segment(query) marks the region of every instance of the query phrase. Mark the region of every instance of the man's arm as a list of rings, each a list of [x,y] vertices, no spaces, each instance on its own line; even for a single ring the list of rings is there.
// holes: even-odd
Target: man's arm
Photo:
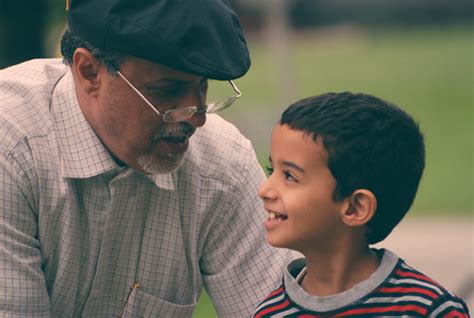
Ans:
[[[283,268],[289,260],[290,255],[287,250],[271,248],[266,241],[263,223],[266,217],[261,201],[257,195],[258,188],[264,178],[263,172],[256,159],[255,155],[252,150],[247,157],[247,165],[243,171],[240,184],[235,185],[231,200],[225,210],[221,212],[221,218],[215,223],[207,241],[201,262],[205,287],[213,302],[219,317],[249,317],[254,311],[257,304],[274,288],[280,283]]]
[[[16,164],[12,156],[6,157],[0,154],[0,317],[50,317],[49,299],[43,272],[41,268],[42,259],[38,237],[37,217],[35,213],[32,192],[29,182],[20,166]]]

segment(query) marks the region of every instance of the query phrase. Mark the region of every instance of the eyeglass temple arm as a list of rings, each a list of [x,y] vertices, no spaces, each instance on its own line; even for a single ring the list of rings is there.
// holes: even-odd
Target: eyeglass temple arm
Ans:
[[[236,93],[235,99],[236,98],[242,97],[241,96],[242,94],[235,84],[232,80],[229,80],[229,82]]]
[[[162,116],[162,114],[156,109],[154,105],[150,103],[146,97],[121,73],[116,67],[114,67],[116,71],[117,74],[135,91],[147,104],[154,112],[160,116]],[[232,80],[228,80],[234,90],[236,94],[235,98],[239,98],[242,94],[235,84]]]
[[[134,86],[124,75],[123,76],[119,70],[116,70],[117,74],[136,92],[147,104],[154,112],[160,116],[162,116],[162,114],[156,109],[154,105],[149,102],[148,99]]]

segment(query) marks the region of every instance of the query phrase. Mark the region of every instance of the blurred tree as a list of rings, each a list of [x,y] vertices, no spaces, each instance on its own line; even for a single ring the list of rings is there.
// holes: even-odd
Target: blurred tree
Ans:
[[[291,0],[287,11],[289,24],[295,29],[316,27],[344,23],[358,24],[368,26],[392,26],[453,24],[461,22],[473,22],[474,1],[470,0],[351,0]],[[254,32],[265,26],[262,22],[265,18],[266,12],[260,1],[250,0],[231,0],[247,29]]]
[[[0,68],[15,64],[33,58],[40,58],[45,56],[44,39],[47,29],[47,21],[46,14],[48,10],[48,0],[0,0]]]
[[[472,21],[474,8],[472,0],[360,0],[356,1],[350,0],[292,0],[289,13],[292,26],[297,28],[302,27],[311,27],[339,23],[355,23],[368,26],[391,25],[397,26],[417,25],[442,24],[455,23],[465,21]]]

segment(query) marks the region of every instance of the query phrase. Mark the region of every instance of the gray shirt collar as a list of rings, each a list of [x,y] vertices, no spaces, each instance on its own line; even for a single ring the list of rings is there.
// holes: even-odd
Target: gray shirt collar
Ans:
[[[304,258],[296,259],[289,264],[284,275],[284,284],[289,297],[295,302],[306,309],[321,312],[331,311],[349,305],[367,295],[381,285],[394,269],[399,259],[395,254],[387,250],[379,250],[384,253],[381,262],[376,271],[367,279],[359,283],[350,289],[346,291],[330,296],[320,297],[307,294],[303,288],[298,283],[296,279],[297,275],[306,267],[306,261]]]

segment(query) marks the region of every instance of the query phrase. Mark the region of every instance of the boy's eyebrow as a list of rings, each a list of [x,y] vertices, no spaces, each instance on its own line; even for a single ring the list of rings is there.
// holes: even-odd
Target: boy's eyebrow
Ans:
[[[303,173],[305,173],[305,170],[293,162],[289,161],[283,161],[282,163],[284,166],[291,167]],[[270,155],[268,158],[270,164],[272,163],[272,159]]]
[[[301,173],[305,173],[305,170],[293,162],[289,161],[283,161],[282,163],[284,166],[291,167],[301,172]]]

